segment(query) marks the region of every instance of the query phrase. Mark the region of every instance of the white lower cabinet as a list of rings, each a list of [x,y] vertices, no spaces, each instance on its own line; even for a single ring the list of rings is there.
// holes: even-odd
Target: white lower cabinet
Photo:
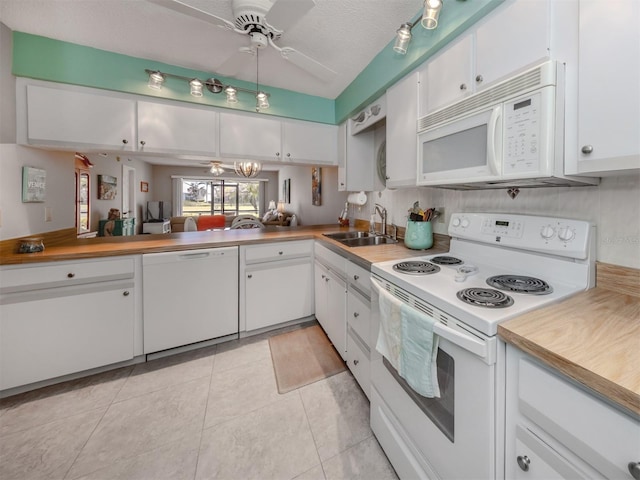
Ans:
[[[640,421],[597,397],[582,387],[514,347],[507,345],[506,401],[505,478],[550,479],[575,478],[594,479],[633,479],[629,469],[640,462]]]
[[[312,253],[313,243],[309,240],[302,241],[278,242],[240,247],[241,258],[240,267],[240,330],[248,332],[311,316],[313,312],[314,302]]]
[[[349,328],[349,332],[347,338],[347,364],[351,372],[367,397],[370,398],[370,351],[361,341],[359,337]]]
[[[120,259],[111,261],[62,262],[2,268],[3,279],[0,297],[0,389],[5,390],[132,359],[134,355],[134,332],[136,309],[134,258]]]
[[[315,267],[315,303],[316,309],[315,314],[317,319],[335,348],[344,360],[346,358],[347,345],[345,311],[346,313],[346,284],[343,278],[339,276],[335,272],[316,260]]]
[[[144,353],[150,353],[237,333],[238,329],[238,247],[223,247],[217,248],[143,255],[144,331]]]

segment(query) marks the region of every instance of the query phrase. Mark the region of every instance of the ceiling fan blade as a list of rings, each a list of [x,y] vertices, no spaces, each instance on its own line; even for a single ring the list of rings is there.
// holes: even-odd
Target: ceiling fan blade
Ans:
[[[296,23],[309,11],[315,6],[315,0],[276,0],[272,7],[266,15],[266,21],[268,25],[279,31],[286,31]]]
[[[216,72],[225,76],[234,76],[247,64],[249,57],[255,55],[253,50],[249,47],[241,47],[239,50],[230,56],[221,64],[216,68]]]
[[[332,81],[335,77],[337,73],[313,59],[290,47],[285,47],[281,48],[278,48],[283,58],[289,61],[300,68],[319,79],[328,82]]]
[[[229,21],[184,3],[178,0],[147,0],[150,2],[164,7],[177,12],[212,24],[235,31],[235,27],[233,23]]]

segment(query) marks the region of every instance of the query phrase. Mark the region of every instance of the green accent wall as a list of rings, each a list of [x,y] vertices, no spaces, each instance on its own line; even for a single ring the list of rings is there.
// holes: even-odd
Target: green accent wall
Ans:
[[[255,99],[249,94],[238,92],[239,102],[233,106],[228,106],[224,94],[214,95],[207,91],[198,99],[189,94],[187,83],[179,79],[167,78],[161,92],[155,92],[147,87],[148,77],[144,69],[157,70],[176,75],[199,78],[203,80],[210,78],[213,73],[192,70],[151,60],[133,57],[16,31],[13,34],[13,74],[17,76],[96,88],[249,112],[255,112]],[[505,0],[447,0],[441,12],[439,26],[436,30],[426,30],[417,24],[412,31],[413,37],[406,56],[402,56],[393,52],[393,39],[335,100],[261,85],[270,95],[270,108],[261,114],[332,124],[338,124],[383,94],[386,89],[441,49],[469,27]],[[221,82],[253,90],[256,84],[215,75]]]

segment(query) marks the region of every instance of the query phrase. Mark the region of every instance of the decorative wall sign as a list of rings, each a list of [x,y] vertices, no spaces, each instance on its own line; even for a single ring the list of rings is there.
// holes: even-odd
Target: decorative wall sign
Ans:
[[[46,171],[43,169],[33,167],[23,166],[22,191],[22,202],[26,203],[37,202],[45,202],[46,184]]]
[[[317,206],[321,206],[321,168],[317,167],[312,167],[312,205]]]
[[[149,186],[148,182],[141,181],[140,184],[140,186],[141,192],[145,192],[145,193],[149,191]]]
[[[98,199],[105,200],[112,200],[116,199],[117,193],[117,178],[112,176],[106,175],[98,175]]]

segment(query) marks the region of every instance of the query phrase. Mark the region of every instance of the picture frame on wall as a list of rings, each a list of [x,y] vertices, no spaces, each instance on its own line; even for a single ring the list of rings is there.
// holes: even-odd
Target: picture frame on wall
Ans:
[[[98,183],[98,199],[103,200],[115,200],[117,196],[117,177],[106,175],[97,175]]]
[[[311,187],[312,194],[312,205],[317,206],[321,206],[322,202],[321,193],[321,168],[317,167],[312,167],[312,189]]]
[[[148,193],[149,189],[149,186],[148,182],[141,181],[140,184],[140,188],[141,192]]]
[[[46,172],[44,169],[28,166],[24,166],[22,172],[22,203],[41,203],[45,201],[46,191]]]
[[[288,204],[291,203],[291,196],[290,198],[291,190],[290,192],[291,184],[291,179],[285,179],[283,182],[283,192],[282,190],[283,196],[283,201]]]

